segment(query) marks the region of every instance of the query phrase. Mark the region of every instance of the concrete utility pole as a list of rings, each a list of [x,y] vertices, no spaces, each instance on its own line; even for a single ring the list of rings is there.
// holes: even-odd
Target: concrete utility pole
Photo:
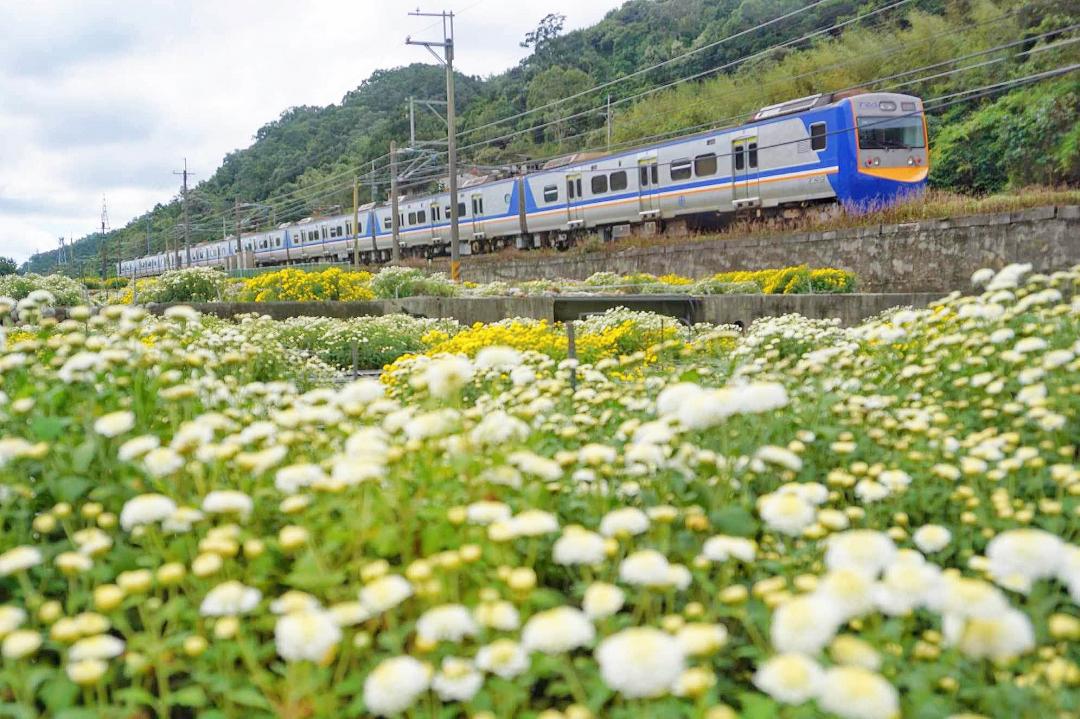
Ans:
[[[147,255],[151,255],[151,219],[148,213],[146,224],[146,251]]]
[[[371,172],[370,176],[371,182],[371,201],[373,205],[378,202],[377,196],[378,186],[376,179],[376,163],[373,159],[371,162]],[[372,258],[374,262],[377,258],[377,233],[379,229],[376,223],[371,234],[372,242]],[[375,215],[373,214],[373,222],[376,222]]]
[[[353,191],[353,223],[352,223],[354,242],[353,243],[353,267],[358,270],[360,265],[360,241],[359,212],[359,182],[358,177],[354,176]]]
[[[612,140],[612,119],[611,98],[611,94],[607,94],[606,121],[606,149],[610,151]]]
[[[184,160],[184,167],[182,171],[174,171],[173,175],[182,175],[182,195],[183,217],[184,241],[186,256],[186,266],[191,267],[190,228],[188,206],[188,180],[189,174],[194,174],[188,172],[186,158]]]
[[[108,223],[107,206],[105,197],[103,197],[101,216],[101,242],[102,264],[102,279],[107,279],[107,273],[108,255],[106,237],[106,228]]]
[[[397,163],[397,146],[396,142],[392,141],[390,147],[391,200],[392,218],[392,222],[391,226],[392,230],[392,263],[396,264],[400,261],[399,226],[398,170]]]
[[[240,206],[239,199],[237,196],[234,200],[234,205],[236,232],[236,241],[237,263],[239,270],[242,260],[242,225],[240,215]]]
[[[459,230],[457,180],[456,127],[453,64],[454,54],[453,12],[423,13],[416,11],[408,14],[420,17],[437,17],[442,19],[443,31],[443,42],[423,41],[413,41],[410,37],[406,39],[406,44],[423,45],[446,69],[447,137],[450,206],[451,254],[450,272],[451,281],[460,281]],[[443,48],[443,58],[438,56],[433,47]]]

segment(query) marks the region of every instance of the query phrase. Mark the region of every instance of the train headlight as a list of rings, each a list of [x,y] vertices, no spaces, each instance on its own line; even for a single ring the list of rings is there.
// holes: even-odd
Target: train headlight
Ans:
[[[874,166],[879,166],[881,163],[881,159],[879,158],[874,158]]]
[[[914,157],[909,157],[907,161],[908,166],[913,166],[915,165],[915,161]]]

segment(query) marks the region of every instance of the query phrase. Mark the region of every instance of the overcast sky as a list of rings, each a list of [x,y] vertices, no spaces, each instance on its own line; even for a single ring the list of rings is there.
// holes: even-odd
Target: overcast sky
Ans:
[[[334,104],[376,69],[432,60],[423,48],[404,45],[406,35],[436,39],[440,30],[406,13],[417,8],[417,0],[187,0],[0,0],[0,166],[0,253],[22,262],[34,252],[55,249],[59,235],[82,237],[98,224],[103,195],[107,198],[111,227],[120,227],[146,209],[177,195],[179,179],[173,175],[186,157],[195,182],[210,176],[228,151],[249,145],[256,130],[290,106]],[[487,76],[514,65],[526,52],[517,45],[548,11],[565,14],[567,30],[590,25],[621,4],[620,0],[546,0],[539,5],[511,0],[439,0],[420,4],[424,11],[458,11],[456,65],[463,73]]]

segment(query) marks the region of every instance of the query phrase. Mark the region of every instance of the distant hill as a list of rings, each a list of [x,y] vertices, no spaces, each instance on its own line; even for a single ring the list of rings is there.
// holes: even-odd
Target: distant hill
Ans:
[[[913,0],[870,18],[773,52],[769,48],[893,4],[894,0],[834,0],[758,30],[737,34],[807,5],[800,0],[631,0],[593,26],[560,35],[557,17],[541,25],[533,52],[517,66],[486,79],[458,76],[457,93],[463,164],[501,164],[604,145],[605,101],[610,91],[614,107],[613,140],[621,143],[723,120],[779,100],[845,87],[865,86],[872,80],[941,62],[940,66],[904,77],[905,91],[932,97],[1029,75],[1079,60],[1080,48],[1075,42],[1047,52],[1032,52],[1064,39],[1047,33],[1076,21],[1070,0]],[[376,72],[334,106],[290,108],[260,129],[249,147],[228,153],[215,173],[191,191],[192,241],[221,236],[221,220],[200,220],[213,213],[230,211],[234,198],[273,206],[258,218],[262,223],[295,219],[353,203],[347,178],[386,153],[391,139],[403,144],[409,135],[407,97],[443,97],[444,73],[435,65],[415,64]],[[933,183],[950,189],[990,191],[1012,184],[1080,182],[1080,77],[1073,75],[947,108],[932,120]],[[160,251],[181,220],[180,202],[159,205],[106,236],[111,263],[119,243],[126,258],[145,252],[147,217],[151,221],[152,251]],[[574,100],[504,123],[490,124],[696,50],[696,54]],[[100,235],[90,235],[74,243],[76,264],[93,273],[100,269]],[[418,136],[435,139],[446,130],[430,112],[417,112]],[[44,273],[55,267],[55,251],[34,256],[23,268]],[[696,78],[658,93],[641,94],[688,77]],[[988,51],[1013,39],[1028,40],[997,52]],[[372,192],[364,185],[360,201],[369,201]]]

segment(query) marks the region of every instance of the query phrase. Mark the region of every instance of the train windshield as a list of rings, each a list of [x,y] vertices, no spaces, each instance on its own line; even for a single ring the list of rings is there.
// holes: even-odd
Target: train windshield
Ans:
[[[859,145],[860,149],[902,149],[923,148],[925,144],[922,116],[893,117],[881,116],[860,116],[858,124]]]

